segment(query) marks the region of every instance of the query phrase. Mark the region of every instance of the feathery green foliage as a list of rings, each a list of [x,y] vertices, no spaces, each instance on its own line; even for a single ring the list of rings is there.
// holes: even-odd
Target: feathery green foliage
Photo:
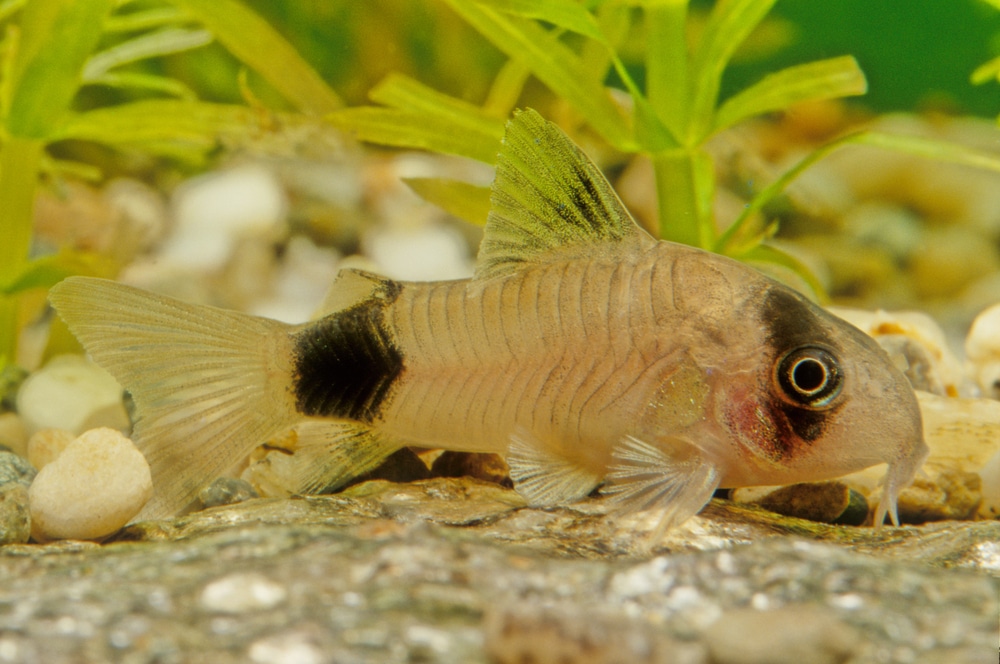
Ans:
[[[128,147],[156,156],[198,155],[214,148],[223,137],[244,135],[260,128],[260,113],[248,106],[202,103],[183,81],[130,68],[133,63],[196,49],[216,40],[265,80],[294,107],[304,114],[319,116],[341,107],[339,98],[276,31],[237,0],[166,0],[144,4],[127,0],[9,0],[0,5],[0,27],[5,30],[0,47],[0,211],[0,367],[16,358],[19,297],[28,290],[45,288],[72,273],[108,273],[107,261],[69,252],[33,259],[31,255],[33,204],[40,176],[58,174],[60,169],[93,171],[91,166],[59,163],[45,152],[53,144],[67,140],[90,141],[114,147]],[[78,107],[81,88],[101,85],[127,93],[123,103],[93,108]]]

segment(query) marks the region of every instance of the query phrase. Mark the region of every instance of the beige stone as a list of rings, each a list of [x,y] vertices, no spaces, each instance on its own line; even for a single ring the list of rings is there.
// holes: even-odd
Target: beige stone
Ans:
[[[88,431],[68,445],[62,453],[39,472],[29,490],[29,496],[32,524],[32,535],[36,540],[69,539],[97,540],[114,533],[139,512],[152,495],[152,483],[148,464],[143,456],[130,440],[115,430],[105,428]]]
[[[47,428],[35,432],[29,439],[27,445],[27,458],[34,467],[39,470],[57,458],[76,437],[71,433],[63,429]]]
[[[0,444],[5,446],[15,453],[23,456],[26,452],[28,437],[26,429],[22,420],[18,414],[10,412],[0,414]]]

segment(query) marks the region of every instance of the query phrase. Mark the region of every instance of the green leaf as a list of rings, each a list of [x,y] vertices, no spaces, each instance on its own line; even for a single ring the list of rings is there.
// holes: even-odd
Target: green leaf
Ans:
[[[495,78],[483,106],[483,111],[488,115],[496,117],[506,118],[513,112],[525,84],[530,75],[530,70],[521,62],[514,60],[508,60],[501,69]]]
[[[115,261],[97,254],[68,251],[63,251],[56,254],[35,259],[28,263],[24,270],[8,283],[0,285],[0,294],[10,296],[29,290],[39,288],[49,288],[68,276],[77,275],[108,277],[112,275],[116,267]]]
[[[87,62],[83,71],[83,81],[91,82],[117,67],[150,58],[186,51],[212,43],[213,38],[210,32],[204,29],[164,28],[156,31],[142,34],[136,37],[119,43],[92,56]]]
[[[327,116],[327,120],[338,128],[351,134],[360,140],[397,147],[426,150],[464,156],[490,164],[494,162],[502,137],[502,126],[497,133],[486,133],[470,129],[456,132],[456,126],[450,121],[421,112],[390,108],[368,107],[359,107],[342,110]]]
[[[757,83],[730,98],[718,109],[712,133],[733,125],[745,119],[768,112],[783,109],[800,102],[834,98],[864,94],[868,88],[865,77],[852,55],[834,58],[793,66],[767,76]]]
[[[501,14],[472,0],[445,0],[456,12],[507,56],[525,65],[540,81],[565,100],[606,140],[616,148],[626,151],[634,151],[635,146],[626,119],[612,100],[602,81],[595,78],[592,72],[586,70],[577,55],[556,37],[533,21]]]
[[[438,178],[403,178],[404,183],[425,200],[434,204],[454,216],[479,226],[485,225],[490,209],[490,188],[461,181]]]
[[[572,0],[489,0],[477,3],[499,12],[531,19],[539,19],[558,27],[583,35],[600,42],[606,42],[595,18],[580,4]]]
[[[121,14],[115,14],[109,17],[104,26],[104,33],[133,32],[177,24],[181,22],[187,17],[175,7],[157,7],[146,10],[142,10]]]
[[[147,100],[92,110],[69,117],[53,134],[52,140],[87,140],[112,145],[137,144],[152,146],[162,142],[183,142],[205,147],[213,147],[221,136],[240,136],[260,130],[262,120],[258,111],[242,106],[165,99]]]
[[[455,124],[456,130],[461,129],[472,131],[482,134],[503,136],[504,120],[487,115],[477,106],[449,96],[401,74],[389,74],[369,92],[369,97],[375,102],[401,110],[424,114]]]
[[[176,79],[156,75],[128,72],[110,72],[86,82],[91,85],[101,85],[114,88],[139,90],[163,93],[172,96],[191,101],[195,101],[197,97],[196,93],[184,83]]]
[[[11,77],[11,96],[6,116],[6,128],[11,135],[31,139],[46,139],[51,131],[60,123],[79,87],[84,63],[96,46],[101,34],[100,27],[113,4],[113,0],[34,0],[26,4],[21,14],[20,40],[15,56]]]
[[[303,111],[323,116],[344,106],[339,97],[285,39],[263,19],[237,0],[172,0],[208,28],[220,43],[236,57],[258,73],[290,102]]]
[[[27,1],[28,0],[5,0],[0,3],[0,22],[4,21],[9,17],[23,8]]]
[[[1000,57],[997,57],[976,68],[971,75],[970,79],[973,84],[979,85],[991,80],[1000,80]]]
[[[776,0],[718,0],[713,7],[692,60],[691,77],[693,99],[689,119],[688,141],[692,144],[698,144],[706,138],[711,127],[723,73],[735,51],[770,10]]]
[[[825,288],[817,276],[808,266],[793,255],[771,244],[761,244],[735,257],[808,296],[815,301],[824,302],[829,299]],[[782,270],[776,270],[771,266],[777,266],[791,273],[782,274]]]

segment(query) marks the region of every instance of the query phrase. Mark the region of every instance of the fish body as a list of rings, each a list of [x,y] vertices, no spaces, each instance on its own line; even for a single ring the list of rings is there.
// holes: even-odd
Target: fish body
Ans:
[[[474,279],[407,284],[348,269],[337,278],[323,317],[297,327],[212,308],[189,305],[110,282],[74,277],[53,288],[51,301],[89,352],[131,392],[138,408],[136,436],[153,469],[155,497],[143,517],[174,513],[192,501],[199,489],[271,437],[292,430],[291,454],[269,456],[273,485],[304,494],[341,484],[404,445],[506,454],[516,488],[533,504],[564,503],[580,498],[602,483],[620,509],[660,509],[664,528],[696,514],[718,487],[782,484],[831,478],[883,462],[890,464],[877,522],[895,514],[895,498],[926,457],[917,402],[906,380],[870,338],[783,286],[734,261],[686,246],[655,240],[636,225],[594,165],[553,125],[526,111],[509,123],[492,192],[490,213]]]

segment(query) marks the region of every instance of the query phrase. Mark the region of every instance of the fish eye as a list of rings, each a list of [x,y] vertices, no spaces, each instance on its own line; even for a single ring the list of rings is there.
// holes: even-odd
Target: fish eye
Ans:
[[[797,405],[812,408],[822,408],[829,405],[840,392],[843,379],[839,365],[835,357],[828,351],[817,347],[807,346],[795,349],[785,355],[777,365],[777,381],[786,399]]]

